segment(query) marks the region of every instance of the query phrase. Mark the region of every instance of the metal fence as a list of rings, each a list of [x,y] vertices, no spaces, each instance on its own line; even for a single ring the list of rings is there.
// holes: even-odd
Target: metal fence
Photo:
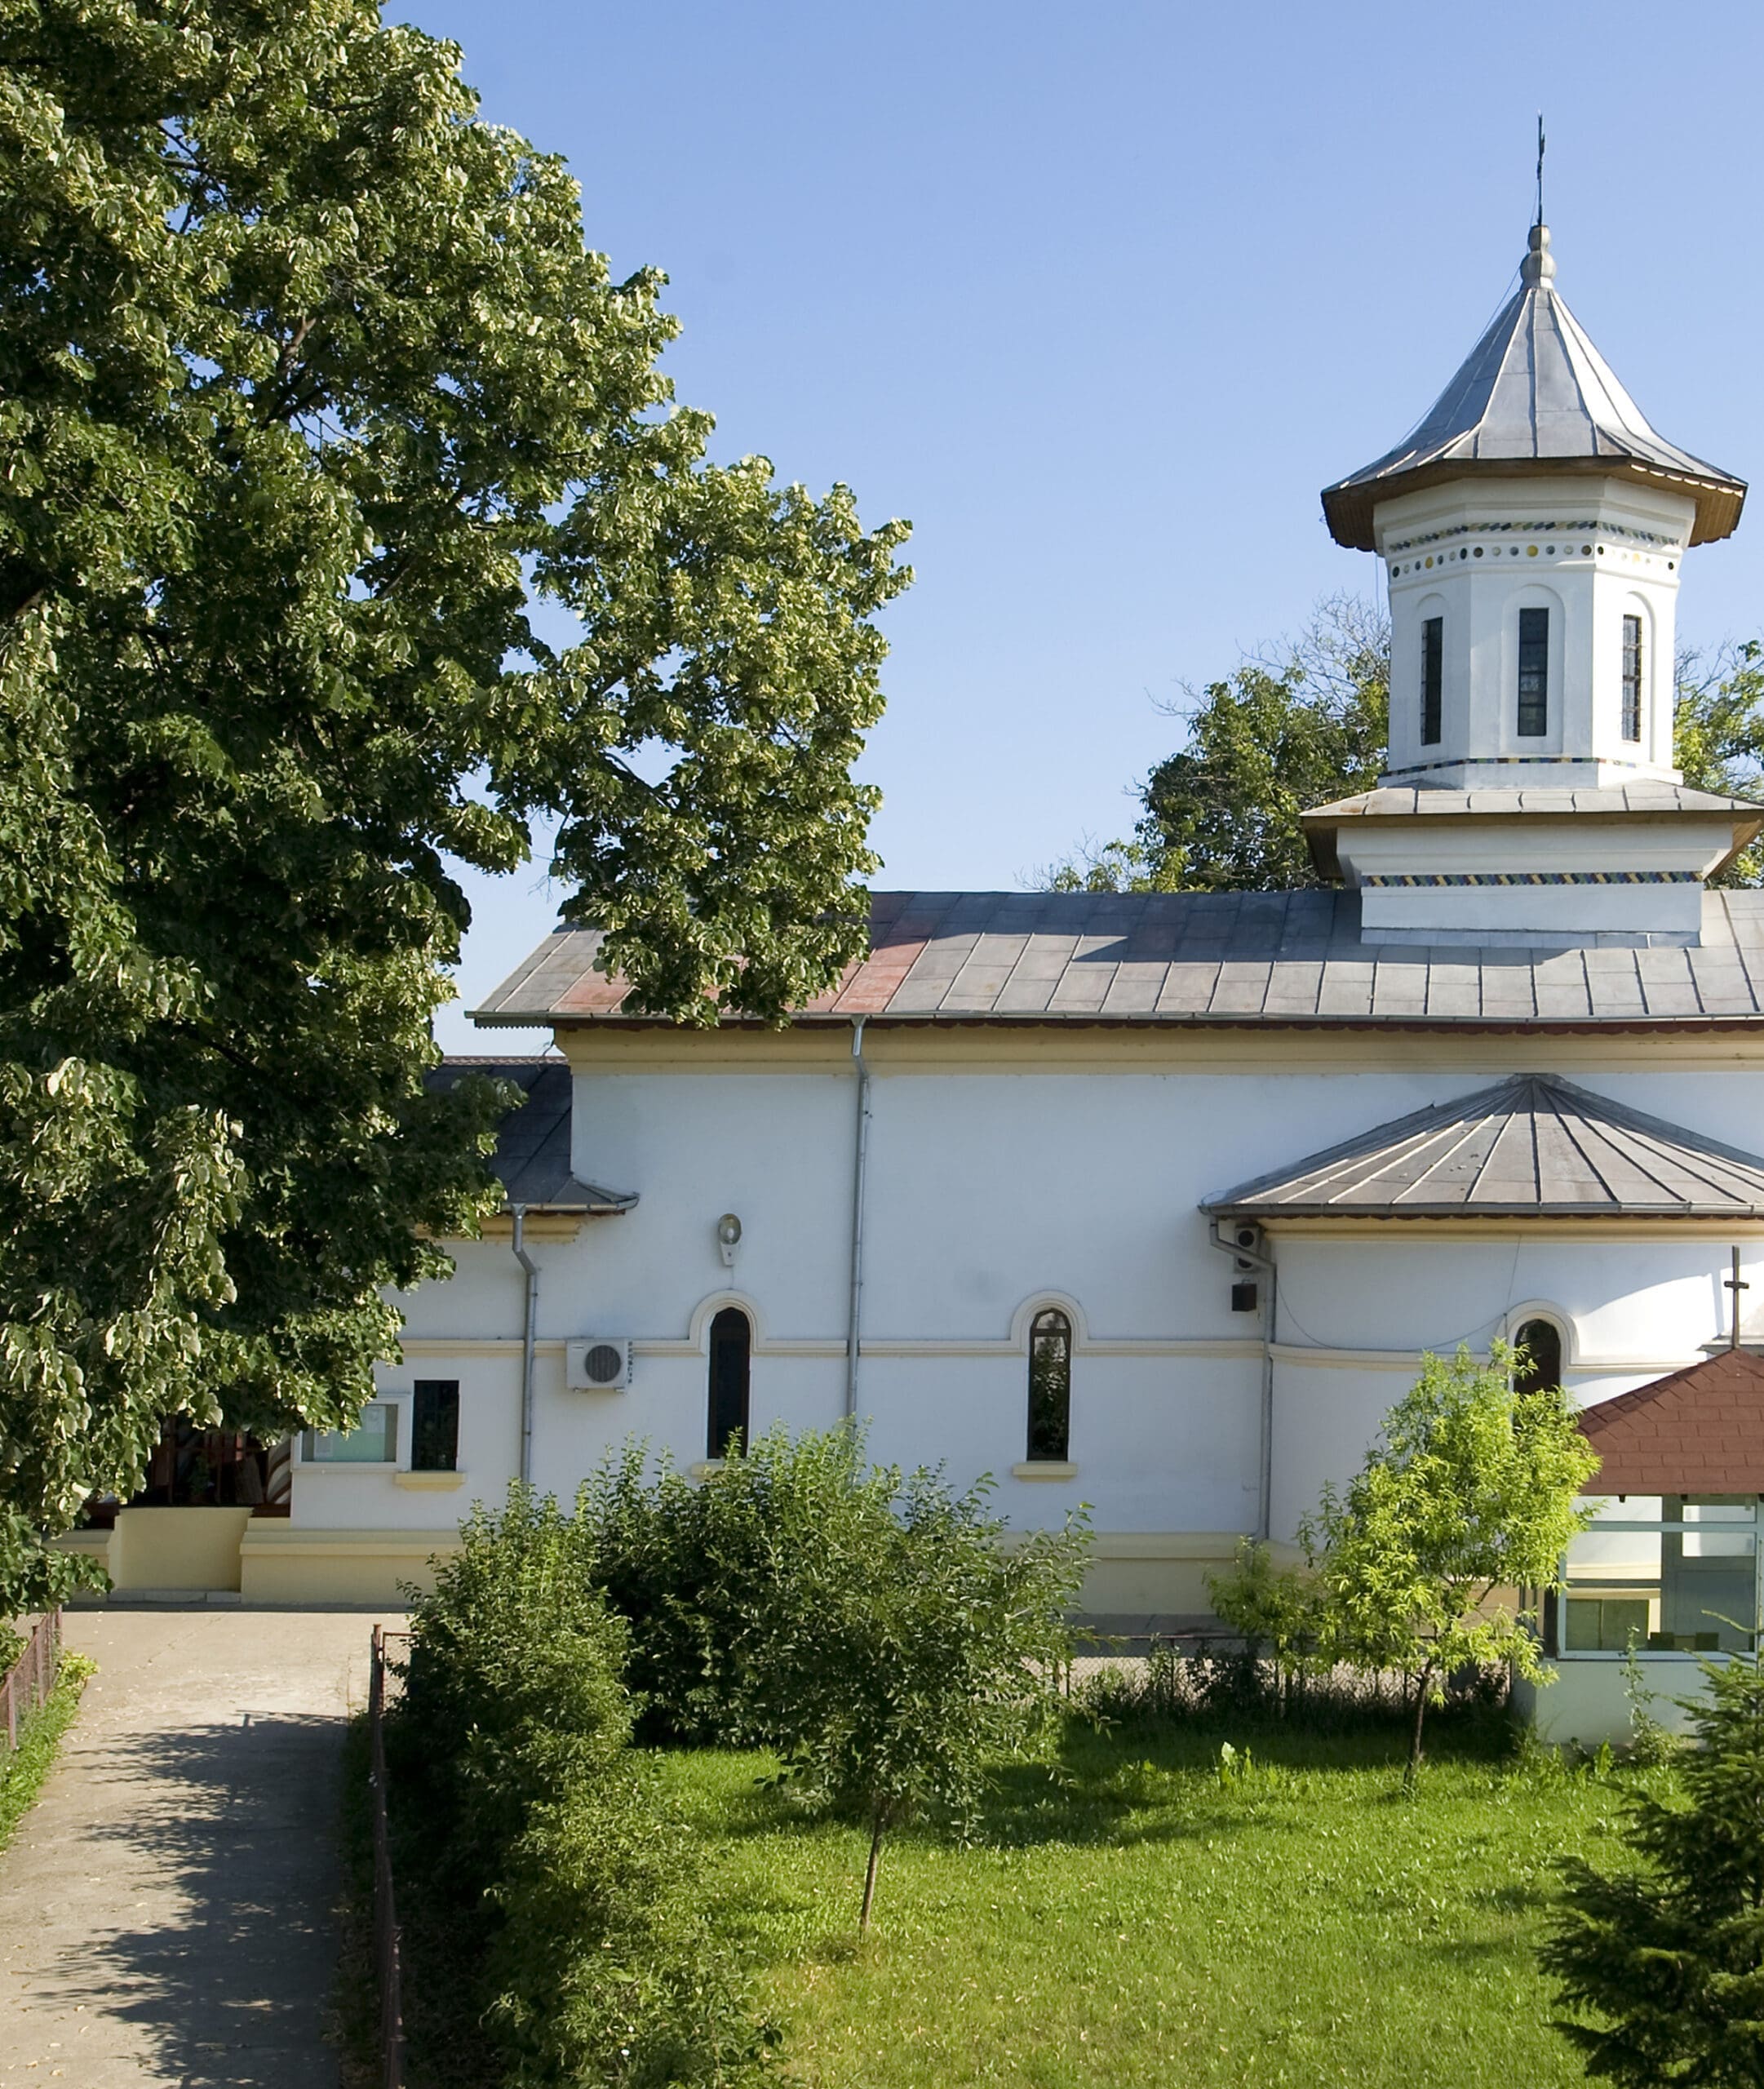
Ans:
[[[376,1973],[379,1998],[379,2031],[384,2089],[404,2089],[405,2040],[402,2007],[401,1934],[397,1916],[389,1845],[383,1728],[387,1670],[385,1627],[373,1627],[369,1709],[374,1873],[374,1928]]]
[[[24,1652],[0,1682],[0,1710],[3,1710],[6,1750],[9,1754],[17,1749],[20,1734],[28,1716],[43,1705],[55,1685],[60,1663],[61,1612],[58,1607],[42,1615],[29,1635]]]

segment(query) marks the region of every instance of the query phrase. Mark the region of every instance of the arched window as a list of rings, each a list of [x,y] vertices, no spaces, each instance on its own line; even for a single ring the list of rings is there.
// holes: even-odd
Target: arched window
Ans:
[[[1562,1367],[1562,1337],[1561,1329],[1553,1321],[1536,1317],[1523,1323],[1515,1333],[1514,1346],[1523,1353],[1514,1380],[1515,1390],[1524,1395],[1561,1384]]]
[[[707,1456],[715,1460],[727,1456],[732,1439],[738,1439],[738,1448],[745,1448],[748,1439],[751,1325],[746,1313],[732,1306],[718,1311],[711,1324],[710,1336]]]
[[[1065,1313],[1051,1308],[1038,1314],[1031,1324],[1028,1390],[1027,1461],[1063,1462],[1069,1458],[1070,1388],[1071,1324]]]

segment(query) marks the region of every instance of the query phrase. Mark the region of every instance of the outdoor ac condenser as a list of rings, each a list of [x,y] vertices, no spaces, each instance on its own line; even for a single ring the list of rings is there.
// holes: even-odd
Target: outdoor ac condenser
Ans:
[[[626,1390],[632,1381],[632,1343],[629,1338],[589,1337],[566,1342],[566,1386],[571,1390],[606,1391]]]

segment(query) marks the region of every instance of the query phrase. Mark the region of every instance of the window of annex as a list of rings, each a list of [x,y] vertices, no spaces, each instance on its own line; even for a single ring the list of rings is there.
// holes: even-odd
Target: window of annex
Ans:
[[[412,1396],[411,1466],[414,1471],[451,1472],[457,1470],[459,1419],[459,1382],[455,1380],[416,1380]]]
[[[1551,1653],[1562,1658],[1624,1657],[1633,1649],[1650,1654],[1751,1652],[1757,1645],[1761,1601],[1758,1541],[1764,1499],[1757,1496],[1629,1495],[1597,1501],[1592,1524],[1570,1545],[1562,1595],[1553,1606]]]
[[[305,1430],[302,1437],[303,1462],[332,1464],[392,1464],[397,1461],[398,1407],[391,1401],[375,1401],[364,1406],[354,1427],[348,1431]]]
[[[1070,1458],[1070,1374],[1072,1347],[1072,1324],[1064,1311],[1052,1308],[1039,1312],[1031,1322],[1027,1390],[1027,1462],[1066,1463]]]
[[[749,1441],[751,1360],[753,1324],[739,1307],[728,1306],[716,1313],[710,1329],[708,1384],[707,1457],[714,1461],[728,1456],[732,1442],[739,1449]]]

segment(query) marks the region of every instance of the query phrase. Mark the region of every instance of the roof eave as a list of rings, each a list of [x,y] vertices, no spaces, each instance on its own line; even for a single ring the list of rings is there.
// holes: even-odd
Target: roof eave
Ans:
[[[1321,496],[1324,517],[1334,540],[1345,548],[1376,552],[1375,508],[1389,500],[1454,480],[1571,477],[1619,480],[1680,490],[1695,500],[1696,512],[1689,542],[1692,547],[1722,539],[1734,532],[1740,521],[1747,491],[1745,482],[1720,475],[1676,472],[1632,458],[1581,456],[1497,459],[1441,459],[1369,479],[1351,477],[1324,489]]]

